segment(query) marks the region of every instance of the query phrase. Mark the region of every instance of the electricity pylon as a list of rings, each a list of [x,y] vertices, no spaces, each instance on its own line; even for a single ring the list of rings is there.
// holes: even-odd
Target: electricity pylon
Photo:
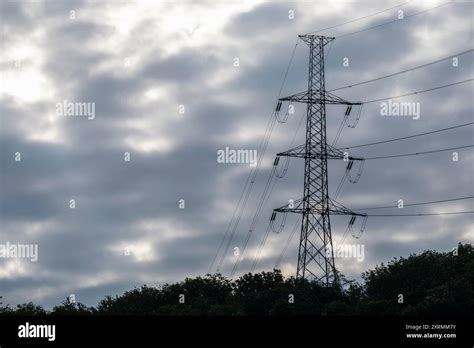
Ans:
[[[326,286],[339,282],[335,266],[330,219],[330,215],[342,215],[365,216],[350,210],[329,197],[328,190],[328,178],[327,159],[342,159],[348,161],[363,160],[363,158],[352,157],[342,151],[327,144],[326,137],[326,104],[360,105],[360,102],[349,102],[325,90],[324,61],[324,46],[335,38],[316,35],[300,35],[299,38],[309,46],[309,74],[307,91],[279,99],[279,104],[285,101],[307,103],[306,134],[306,143],[276,155],[304,158],[304,194],[302,198],[292,203],[274,210],[276,212],[289,212],[303,214],[300,238],[297,271],[296,278],[301,278],[315,280]]]

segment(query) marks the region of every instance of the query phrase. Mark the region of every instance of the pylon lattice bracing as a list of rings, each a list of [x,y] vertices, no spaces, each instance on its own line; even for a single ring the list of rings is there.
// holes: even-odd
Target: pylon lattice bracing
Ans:
[[[324,57],[324,47],[335,38],[317,35],[300,35],[299,38],[309,46],[309,66],[308,91],[280,99],[280,101],[307,103],[306,134],[305,144],[278,154],[278,156],[286,156],[304,158],[304,193],[303,198],[296,201],[291,207],[284,206],[274,210],[278,212],[289,212],[303,214],[302,218],[297,269],[297,278],[316,280],[322,284],[328,286],[338,281],[337,273],[334,260],[333,245],[331,230],[330,214],[364,216],[348,209],[330,198],[328,192],[328,174],[327,159],[344,159],[344,152],[327,144],[326,137],[326,104],[361,105],[357,102],[353,103],[344,100],[325,90]],[[346,157],[346,160],[363,160],[363,158]]]

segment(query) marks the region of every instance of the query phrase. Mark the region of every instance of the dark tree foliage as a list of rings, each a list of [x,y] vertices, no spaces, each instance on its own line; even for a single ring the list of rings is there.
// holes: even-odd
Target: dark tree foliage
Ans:
[[[367,313],[376,314],[441,314],[474,313],[474,252],[472,246],[459,244],[456,253],[451,252],[443,253],[427,251],[419,255],[412,255],[407,258],[395,258],[386,265],[383,264],[363,274],[365,282],[361,308]],[[397,300],[400,294],[403,295],[403,305],[399,304]]]
[[[36,305],[32,302],[28,303],[23,304],[19,304],[14,308],[6,307],[0,310],[0,313],[5,314],[11,314],[28,316],[32,316],[43,315],[47,314],[46,309],[45,311],[41,305]]]
[[[233,281],[218,274],[186,279],[175,284],[165,284],[160,287],[150,287],[146,285],[130,290],[119,296],[107,296],[99,302],[96,308],[66,300],[48,312],[41,307],[32,303],[22,304],[14,308],[0,306],[0,315],[212,315],[403,315],[434,315],[451,314],[472,315],[474,311],[474,252],[472,246],[459,244],[456,252],[444,252],[427,251],[419,255],[412,255],[407,258],[395,258],[386,265],[382,264],[362,274],[363,283],[348,282],[340,275],[341,282],[346,286],[324,287],[316,283],[291,277],[285,279],[279,270],[254,274],[248,273]],[[403,295],[403,302],[398,301]]]
[[[93,307],[88,307],[81,303],[77,302],[71,302],[68,296],[66,300],[62,301],[61,305],[53,307],[51,314],[54,315],[89,315],[94,314],[98,311]]]

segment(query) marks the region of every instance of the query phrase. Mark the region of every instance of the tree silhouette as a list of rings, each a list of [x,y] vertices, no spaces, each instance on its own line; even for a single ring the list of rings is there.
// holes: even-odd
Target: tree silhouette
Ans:
[[[460,244],[454,251],[443,253],[432,251],[426,251],[419,255],[412,255],[407,258],[395,258],[386,265],[382,264],[374,269],[364,273],[365,287],[363,302],[367,313],[380,314],[447,314],[474,313],[474,254],[472,246],[468,244]],[[403,304],[398,303],[397,299],[399,295],[403,295]]]
[[[115,297],[107,296],[99,302],[96,308],[73,302],[68,298],[50,312],[45,311],[42,306],[36,305],[31,302],[18,305],[14,308],[0,306],[0,315],[206,315],[371,315],[424,315],[441,314],[474,315],[474,252],[472,246],[459,244],[456,250],[449,252],[426,251],[419,255],[411,255],[407,258],[395,258],[386,265],[382,264],[362,274],[363,283],[348,282],[340,275],[341,283],[346,286],[324,287],[317,283],[292,277],[284,278],[280,270],[253,274],[248,273],[233,281],[217,274],[185,279],[181,282],[154,287],[145,286],[135,288]]]

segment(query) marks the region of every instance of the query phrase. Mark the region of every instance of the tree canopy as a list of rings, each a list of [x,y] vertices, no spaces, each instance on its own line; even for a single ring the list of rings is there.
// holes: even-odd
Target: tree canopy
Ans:
[[[14,308],[0,306],[0,314],[5,315],[202,315],[378,315],[382,314],[399,315],[459,314],[472,315],[474,311],[474,256],[473,247],[469,244],[459,244],[457,249],[453,252],[426,251],[418,255],[411,255],[406,258],[395,258],[386,264],[382,264],[362,274],[363,283],[350,282],[348,286],[340,286],[324,287],[317,283],[292,277],[285,278],[279,269],[254,274],[248,273],[235,280],[228,279],[219,274],[207,275],[203,277],[187,278],[180,282],[156,287],[143,286],[135,288],[117,296],[106,296],[94,307],[88,307],[81,303],[71,302],[68,298],[49,312],[34,303],[19,304]]]

